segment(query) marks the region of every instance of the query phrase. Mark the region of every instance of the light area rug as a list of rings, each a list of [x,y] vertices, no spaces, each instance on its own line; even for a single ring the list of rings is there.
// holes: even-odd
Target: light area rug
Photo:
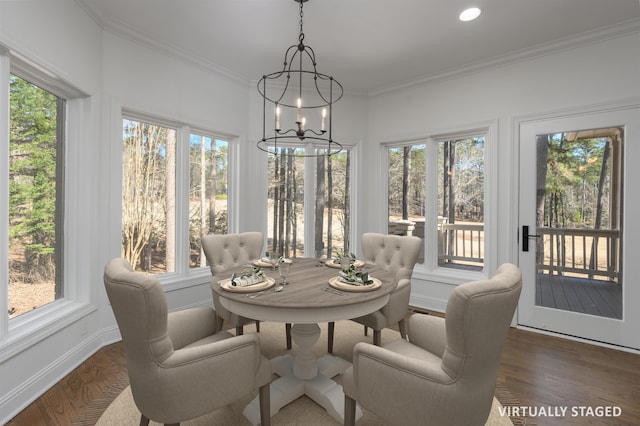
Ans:
[[[327,414],[324,409],[304,395],[281,409],[271,420],[273,425],[298,425],[302,426],[331,425],[341,424]],[[132,398],[130,387],[126,387],[108,407],[97,422],[97,426],[135,426],[139,424],[140,414]],[[245,405],[257,396],[257,392],[239,401],[201,417],[181,423],[185,426],[215,425],[232,426],[243,426],[251,424],[241,415]],[[365,337],[362,325],[349,321],[340,321],[335,324],[334,354],[351,362],[354,344],[361,341],[372,342],[372,331]],[[268,359],[286,353],[285,330],[284,324],[276,323],[260,323],[260,337],[262,352]],[[490,416],[486,424],[493,426],[514,425],[509,417],[500,415],[501,402],[494,398]],[[363,417],[357,422],[357,426],[382,426],[386,424],[373,413],[363,410]],[[326,353],[327,341],[327,324],[321,324],[321,336],[314,348],[319,356]],[[386,329],[382,333],[382,345],[401,337],[397,331]],[[245,326],[245,333],[255,332],[254,325]],[[340,384],[340,375],[334,378]],[[151,425],[158,425],[154,421]]]

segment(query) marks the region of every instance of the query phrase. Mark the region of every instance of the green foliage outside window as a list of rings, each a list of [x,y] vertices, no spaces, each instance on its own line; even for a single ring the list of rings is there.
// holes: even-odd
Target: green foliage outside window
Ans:
[[[23,282],[32,282],[55,280],[56,206],[56,183],[57,123],[58,97],[18,77],[11,75],[10,82],[10,191],[9,205],[10,227],[10,249],[16,262],[12,262],[12,280]],[[24,256],[14,256],[22,249]]]

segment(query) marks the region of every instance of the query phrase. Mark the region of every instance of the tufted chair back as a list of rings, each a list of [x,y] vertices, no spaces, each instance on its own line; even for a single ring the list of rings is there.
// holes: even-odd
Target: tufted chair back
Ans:
[[[228,269],[248,263],[253,260],[260,259],[262,254],[263,240],[263,234],[260,232],[246,232],[235,234],[211,234],[203,237],[201,242],[213,276]]]
[[[397,282],[403,279],[410,279],[414,267],[419,255],[422,242],[421,238],[410,236],[389,235],[374,233],[364,233],[361,242],[365,261],[386,269],[388,271],[395,273]]]
[[[381,309],[372,313],[352,320],[363,325],[366,335],[369,327],[375,331],[373,341],[375,345],[381,345],[381,333],[382,329],[398,324],[402,337],[406,338],[405,322],[404,318],[407,312],[410,298],[412,272],[421,250],[422,244],[422,239],[412,236],[403,236],[372,233],[366,233],[362,235],[361,244],[365,262],[374,264],[394,274],[397,286],[390,295],[389,302]],[[328,332],[328,350],[331,354],[333,349],[334,323],[329,323]]]
[[[217,280],[216,275],[223,274],[226,270],[249,263],[253,260],[261,258],[263,243],[263,234],[260,232],[243,232],[245,233],[227,234],[212,234],[202,237],[201,241],[202,247],[208,262],[213,278],[212,285],[214,285],[213,281]],[[218,295],[212,291],[214,306],[218,319],[218,327],[221,329],[225,321],[235,326],[237,334],[242,334],[244,325],[254,321],[253,319],[240,316],[229,311],[221,305]],[[259,331],[259,323],[256,321],[256,326]]]

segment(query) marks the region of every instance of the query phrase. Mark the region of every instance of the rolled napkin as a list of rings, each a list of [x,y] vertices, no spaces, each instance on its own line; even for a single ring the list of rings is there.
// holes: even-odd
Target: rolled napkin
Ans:
[[[348,268],[339,272],[339,280],[342,282],[353,285],[360,286],[370,285],[373,284],[373,280],[368,277],[368,273],[356,272]]]
[[[231,278],[231,286],[245,287],[261,283],[265,280],[265,276],[263,271],[258,268],[254,268],[252,269],[243,271],[239,276],[235,276],[235,273]]]

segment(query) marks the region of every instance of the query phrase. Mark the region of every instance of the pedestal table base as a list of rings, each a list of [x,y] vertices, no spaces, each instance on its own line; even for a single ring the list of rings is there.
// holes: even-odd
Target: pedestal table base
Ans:
[[[317,359],[313,350],[313,346],[318,340],[321,331],[317,324],[295,324],[292,328],[292,339],[300,347],[295,357],[289,354],[277,357],[271,360],[273,371],[280,377],[270,384],[271,416],[277,414],[281,408],[305,394],[325,409],[327,413],[341,423],[344,419],[344,395],[342,387],[330,378],[343,373],[351,364],[345,360],[336,356],[327,354]],[[260,419],[259,402],[257,398],[244,408],[243,415],[254,425],[260,425]],[[362,412],[358,406],[356,412],[356,421],[362,416]]]

